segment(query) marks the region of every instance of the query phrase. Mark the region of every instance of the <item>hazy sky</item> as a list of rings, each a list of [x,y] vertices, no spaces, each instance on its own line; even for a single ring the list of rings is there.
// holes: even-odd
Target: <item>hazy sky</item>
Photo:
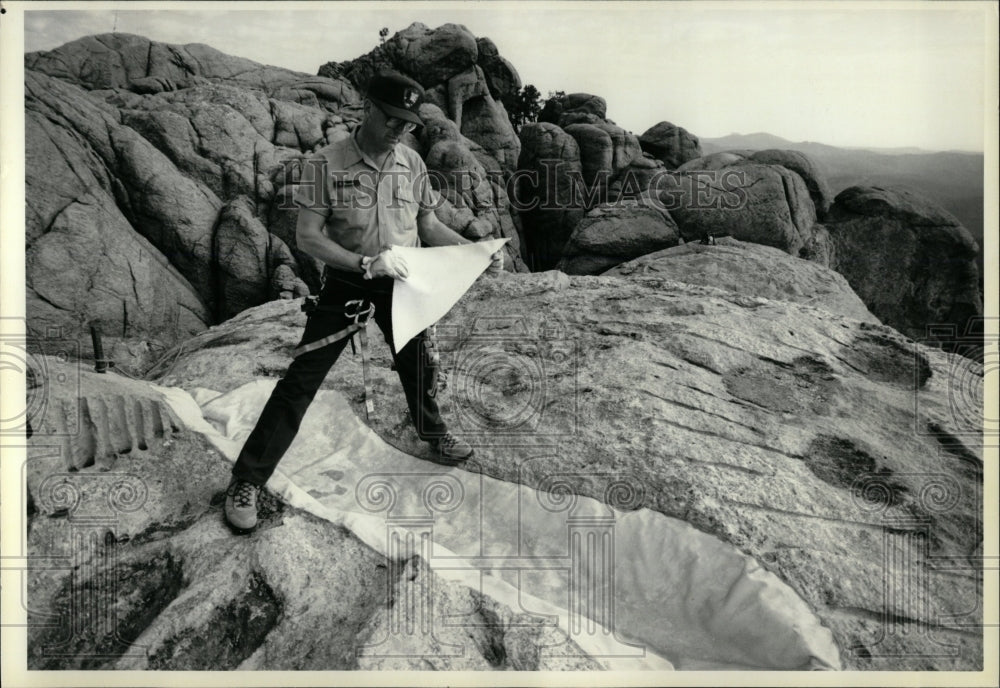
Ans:
[[[553,90],[593,92],[607,99],[609,118],[637,134],[665,119],[703,137],[765,131],[795,141],[817,141],[834,145],[976,150],[983,149],[986,19],[997,7],[991,3],[937,3],[879,6],[862,3],[734,4],[683,2],[604,3],[477,2],[419,3],[269,3],[247,10],[233,3],[178,3],[179,10],[134,10],[138,3],[93,3],[87,11],[30,9],[43,6],[31,2],[25,15],[25,51],[50,49],[84,35],[118,30],[172,43],[206,43],[226,53],[314,74],[325,61],[353,59],[375,47],[381,26],[395,33],[417,20],[432,27],[449,22],[464,24],[474,35],[490,37],[527,83],[532,83],[544,94]]]

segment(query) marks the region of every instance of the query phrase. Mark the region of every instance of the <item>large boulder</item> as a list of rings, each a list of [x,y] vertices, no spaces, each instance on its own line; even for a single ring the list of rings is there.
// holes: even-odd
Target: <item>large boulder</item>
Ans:
[[[423,150],[434,187],[443,197],[443,202],[435,211],[438,219],[467,238],[474,240],[490,237],[510,239],[504,250],[507,256],[505,266],[512,271],[526,271],[527,267],[522,259],[520,236],[513,222],[504,174],[495,158],[485,152],[479,144],[463,135],[455,122],[448,118],[438,106],[428,103],[420,105],[420,115],[425,123],[417,145]]]
[[[516,69],[507,59],[500,55],[498,49],[491,39],[484,37],[477,38],[478,56],[477,64],[483,71],[490,93],[495,100],[500,101],[517,93],[522,87],[521,79]]]
[[[515,202],[522,221],[525,260],[533,270],[546,270],[555,266],[562,254],[563,247],[584,213],[581,164],[579,147],[574,138],[554,124],[538,122],[527,124],[520,131],[522,149],[518,164],[519,176]]]
[[[613,167],[614,155],[614,147],[610,134],[594,124],[578,123],[565,126],[564,131],[575,139],[580,151],[581,170],[583,175],[583,180],[587,186],[592,188],[597,182],[604,182],[600,185],[605,189]]]
[[[660,276],[674,281],[718,288],[746,296],[793,302],[818,308],[859,321],[878,324],[878,320],[867,308],[842,275],[821,265],[793,257],[781,250],[725,237],[710,245],[694,242],[650,253],[612,268],[603,274],[642,277]]]
[[[113,198],[95,189],[83,190],[51,219],[41,234],[26,247],[26,309],[30,331],[44,334],[43,350],[47,342],[73,342],[80,355],[92,360],[94,354],[88,330],[92,324],[102,332],[105,352],[120,364],[141,369],[152,362],[145,353],[149,347],[162,350],[207,327],[213,321],[211,315],[191,285],[148,240],[136,233],[115,206]],[[138,355],[134,356],[118,345],[126,340],[144,342]],[[34,125],[28,122],[28,141],[32,142]]]
[[[342,80],[325,78],[261,64],[247,59],[229,55],[203,44],[173,45],[152,41],[141,36],[123,33],[88,36],[68,43],[55,50],[25,54],[25,69],[39,71],[89,90],[120,89],[132,88],[148,92],[158,92],[207,81],[222,81],[245,88],[260,90],[277,98],[281,92],[298,92],[315,103],[329,103],[339,106],[358,102],[358,95],[348,83]],[[161,89],[151,88],[145,78],[158,77],[167,80]]]
[[[618,203],[594,207],[577,225],[562,251],[562,258],[556,268],[568,274],[599,274],[620,263],[676,245],[679,240],[677,226],[667,213],[636,203]]]
[[[424,86],[431,86],[447,80],[475,64],[478,57],[478,46],[475,38],[464,26],[455,24],[445,24],[435,29],[431,29],[418,23],[415,23],[397,35],[402,45],[402,63],[399,65],[405,73],[417,75]]]
[[[573,93],[563,96],[557,96],[550,100],[558,104],[558,118],[553,122],[563,127],[576,123],[589,123],[606,122],[607,106],[605,99],[599,96],[587,93]]]
[[[884,323],[915,339],[924,340],[939,337],[945,344],[965,337],[970,320],[981,316],[983,311],[979,291],[980,278],[975,260],[979,247],[966,229],[952,216],[924,196],[907,190],[865,186],[855,186],[844,190],[836,197],[825,224],[835,250],[834,268],[840,272],[872,312]],[[936,326],[937,336],[928,332],[929,326]]]
[[[449,107],[450,118],[457,123],[461,130],[462,125],[464,104],[474,98],[492,98],[482,69],[478,65],[474,65],[468,69],[452,77],[447,81],[446,96]]]
[[[832,198],[832,193],[825,176],[813,159],[798,151],[770,149],[754,152],[748,156],[751,161],[766,164],[779,165],[794,172],[800,176],[806,184],[815,207],[818,218],[822,220],[829,208]]]
[[[84,336],[87,321],[97,320],[111,336],[148,338],[167,345],[209,324],[214,303],[210,233],[221,204],[218,198],[201,184],[179,173],[171,162],[131,128],[118,124],[115,109],[90,99],[81,89],[29,70],[26,74],[26,275],[29,292],[29,322],[33,327],[51,325],[62,328],[65,336]]]
[[[706,236],[731,236],[737,239],[777,247],[795,256],[811,239],[816,219],[816,212],[805,183],[799,175],[782,167],[755,163],[736,163],[717,170],[691,170],[661,175],[657,179],[654,192],[678,224],[683,238],[687,241],[701,239]]]
[[[661,121],[644,132],[638,139],[643,151],[663,162],[666,168],[672,170],[676,169],[687,162],[698,158],[702,156],[699,139],[683,128],[666,121]]]
[[[505,176],[509,177],[515,169],[520,152],[520,141],[511,124],[503,104],[488,97],[482,97],[467,103],[464,111],[466,116],[463,122],[462,133],[479,144],[497,163]]]
[[[214,237],[214,253],[217,263],[215,270],[218,282],[217,321],[225,320],[250,307],[266,301],[269,296],[268,262],[269,252],[269,236],[267,230],[255,215],[253,205],[247,197],[240,197],[224,206],[221,210]]]
[[[488,229],[484,232],[469,226],[489,211],[494,214],[493,190],[489,182],[486,170],[472,152],[458,141],[442,141],[437,143],[427,153],[427,165],[429,170],[438,173],[431,177],[433,181],[440,185],[439,191],[456,210],[461,209],[468,211],[469,221],[455,231],[465,234],[472,230],[480,237],[492,234],[491,225],[486,217],[481,218]]]
[[[206,46],[170,46],[127,34],[86,37],[52,51],[26,54],[27,74],[27,105],[70,131],[93,151],[86,158],[99,177],[110,175],[105,184],[129,224],[151,242],[190,283],[213,317],[229,308],[220,308],[213,266],[218,264],[213,233],[222,203],[246,196],[253,215],[269,224],[272,217],[284,217],[273,205],[287,202],[275,185],[289,159],[345,134],[360,98],[348,82],[274,68],[225,55]],[[271,282],[269,263],[254,262],[263,271],[252,280],[259,285]],[[58,181],[72,188],[72,176]],[[284,233],[294,251],[294,238]],[[311,275],[305,275],[313,285],[319,281]]]
[[[722,151],[688,159],[675,168],[680,172],[698,170],[718,170],[748,162],[780,166],[797,174],[805,183],[819,220],[823,219],[830,206],[832,195],[825,173],[812,158],[799,151],[780,149],[768,149],[764,150],[734,150]]]
[[[272,100],[271,106],[275,124],[275,133],[274,144],[280,146],[302,150],[311,150],[320,143],[326,143],[324,135],[324,124],[326,120],[324,113],[313,108],[286,101]]]

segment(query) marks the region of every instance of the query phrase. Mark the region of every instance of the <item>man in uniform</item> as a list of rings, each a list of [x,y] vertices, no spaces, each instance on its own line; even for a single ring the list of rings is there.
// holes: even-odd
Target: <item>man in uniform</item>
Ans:
[[[416,152],[400,143],[400,137],[422,123],[416,111],[424,94],[421,85],[399,74],[380,74],[372,79],[366,97],[363,120],[350,136],[322,149],[306,162],[294,199],[299,207],[296,230],[297,247],[325,263],[324,284],[313,312],[309,315],[296,357],[266,403],[233,468],[233,478],[226,492],[225,515],[231,526],[243,532],[257,525],[257,496],[296,435],[301,421],[326,375],[347,344],[348,335],[324,344],[365,314],[370,304],[375,307],[373,316],[391,349],[418,437],[430,443],[440,461],[455,464],[470,458],[474,450],[464,441],[449,433],[434,398],[435,370],[425,354],[426,333],[421,333],[396,353],[392,340],[391,297],[394,280],[408,277],[406,262],[389,247],[439,246],[472,243],[437,220],[433,210],[436,200],[428,181],[425,164]],[[502,251],[494,254],[490,272],[502,270]]]

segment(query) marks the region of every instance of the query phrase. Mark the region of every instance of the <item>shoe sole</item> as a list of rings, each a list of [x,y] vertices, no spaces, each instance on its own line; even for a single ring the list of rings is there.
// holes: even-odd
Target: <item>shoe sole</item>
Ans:
[[[237,534],[250,534],[257,528],[257,523],[252,526],[245,528],[240,527],[232,523],[227,519],[224,518],[225,523],[229,529],[233,532]]]
[[[449,466],[458,466],[464,464],[475,455],[474,451],[465,457],[445,457],[438,453],[431,453],[427,460],[440,465]]]

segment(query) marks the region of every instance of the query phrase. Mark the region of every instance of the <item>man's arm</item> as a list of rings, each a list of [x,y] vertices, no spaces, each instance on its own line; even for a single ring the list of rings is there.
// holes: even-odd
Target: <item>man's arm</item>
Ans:
[[[422,243],[428,246],[438,246],[457,245],[474,243],[454,231],[438,219],[433,211],[420,214],[417,219],[418,233]]]
[[[327,237],[323,231],[325,220],[323,216],[306,208],[300,208],[296,228],[296,239],[298,248],[332,267],[351,272],[365,273],[368,278],[383,277],[405,279],[408,275],[408,269],[405,260],[401,257],[384,252],[373,259],[367,272],[361,268],[362,255],[345,249],[338,243]]]
[[[321,214],[307,208],[299,207],[296,228],[296,241],[298,249],[318,259],[331,267],[353,272],[362,272],[360,267],[361,255],[348,250],[328,237],[323,231],[325,219]]]

